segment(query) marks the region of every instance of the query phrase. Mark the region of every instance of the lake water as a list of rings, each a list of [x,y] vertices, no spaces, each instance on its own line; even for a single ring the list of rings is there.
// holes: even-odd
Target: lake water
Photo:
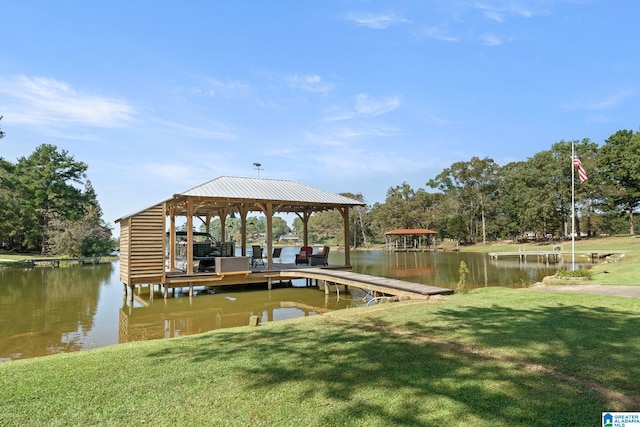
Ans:
[[[315,315],[320,312],[364,305],[363,298],[341,294],[339,298],[333,293],[327,297],[322,291],[304,286],[304,280],[294,281],[294,287],[269,290],[251,287],[189,297],[180,292],[165,301],[158,293],[151,302],[148,294],[137,296],[133,303],[124,298],[123,286],[119,280],[119,263],[79,266],[59,268],[0,269],[0,362],[89,349],[138,340],[169,338],[199,333],[221,328],[247,325],[251,316],[256,316],[263,322]],[[534,283],[558,270],[558,265],[501,260],[492,262],[486,254],[464,253],[391,253],[379,251],[352,251],[351,256],[353,271],[455,289],[459,280],[460,261],[464,261],[470,271],[466,276],[466,289],[488,286],[522,287]],[[297,248],[284,248],[281,262],[293,262]],[[336,251],[330,254],[329,263],[344,264],[344,252]]]

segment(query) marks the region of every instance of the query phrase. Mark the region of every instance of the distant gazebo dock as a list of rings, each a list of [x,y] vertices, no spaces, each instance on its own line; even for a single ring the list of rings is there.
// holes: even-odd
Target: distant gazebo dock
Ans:
[[[411,252],[436,250],[435,245],[435,236],[438,232],[427,229],[397,229],[385,233],[385,249],[389,251]]]

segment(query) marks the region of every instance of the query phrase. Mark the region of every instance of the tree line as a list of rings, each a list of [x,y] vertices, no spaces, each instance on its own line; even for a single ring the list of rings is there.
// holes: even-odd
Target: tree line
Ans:
[[[44,255],[66,255],[74,257],[96,256],[107,255],[118,245],[112,238],[111,229],[102,219],[102,211],[95,192],[86,174],[88,165],[76,160],[66,150],[60,150],[54,145],[42,144],[30,156],[19,158],[15,164],[0,157],[0,247],[5,250],[19,252],[38,252]]]
[[[456,162],[425,183],[431,192],[422,188],[414,189],[406,182],[388,189],[385,201],[352,209],[350,217],[350,236],[343,236],[342,216],[335,210],[311,215],[308,225],[310,240],[315,243],[330,242],[360,247],[384,242],[385,232],[396,229],[425,228],[437,231],[439,239],[452,239],[464,244],[528,237],[547,239],[569,237],[571,233],[573,146],[588,175],[588,180],[575,184],[576,229],[577,235],[635,234],[634,215],[640,203],[640,131],[620,130],[612,135],[600,146],[586,138],[579,141],[561,141],[523,161],[516,161],[500,166],[492,159],[474,157],[467,161]],[[110,227],[104,222],[97,196],[86,174],[88,166],[57,146],[42,144],[30,156],[19,158],[15,164],[0,157],[0,246],[6,250],[70,256],[95,256],[108,254],[117,246]],[[263,218],[254,217],[249,223],[248,231],[257,234],[265,232]],[[274,218],[276,237],[291,231],[283,219]],[[232,221],[224,232],[234,239],[239,229]],[[302,220],[295,219],[292,231],[302,233]],[[342,195],[365,202],[363,194],[343,193]],[[222,233],[219,222],[212,224],[214,234]]]
[[[456,162],[425,183],[432,192],[422,188],[414,189],[406,182],[388,189],[385,201],[358,209],[350,217],[350,235],[346,237],[349,244],[355,247],[384,242],[384,233],[390,230],[408,228],[425,228],[437,231],[440,239],[453,239],[463,244],[486,242],[490,240],[530,238],[543,239],[562,239],[572,236],[572,176],[573,160],[572,145],[588,176],[587,180],[580,184],[575,169],[576,236],[589,236],[616,234],[635,234],[634,214],[640,203],[640,131],[620,130],[608,137],[601,147],[587,138],[574,141],[561,141],[523,161],[516,161],[500,166],[492,159],[474,157],[467,161]],[[334,238],[340,245],[345,243],[340,215],[334,212],[324,212],[312,216],[309,222],[309,231],[316,242]],[[302,229],[302,222],[296,219],[293,226],[296,231]],[[363,201],[362,194],[342,194]]]

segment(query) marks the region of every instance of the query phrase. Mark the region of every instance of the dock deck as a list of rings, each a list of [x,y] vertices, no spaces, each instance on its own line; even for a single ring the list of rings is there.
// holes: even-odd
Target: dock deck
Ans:
[[[206,287],[216,287],[223,286],[261,284],[267,283],[270,290],[273,282],[286,282],[296,279],[305,279],[322,281],[326,284],[350,286],[393,296],[416,299],[425,299],[431,296],[451,294],[455,291],[451,289],[400,280],[374,276],[352,272],[348,267],[340,266],[308,267],[282,263],[283,264],[275,264],[272,270],[258,268],[233,274],[199,273],[188,275],[184,273],[173,272],[167,273],[164,285],[164,296],[168,297],[168,290],[174,288],[189,287],[189,295],[193,295],[193,288],[197,286]],[[325,286],[325,292],[328,293],[330,286]],[[133,298],[133,288],[130,296]]]

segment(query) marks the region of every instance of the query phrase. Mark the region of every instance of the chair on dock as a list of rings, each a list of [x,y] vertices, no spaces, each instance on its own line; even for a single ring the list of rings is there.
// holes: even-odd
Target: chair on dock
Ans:
[[[299,254],[296,254],[295,263],[296,265],[301,264],[309,264],[309,257],[312,253],[313,251],[312,247],[308,246],[303,246],[300,251]]]
[[[309,258],[311,266],[324,265],[328,265],[327,261],[330,248],[327,246],[323,246],[323,247],[319,253],[310,255]]]
[[[273,251],[272,256],[272,260],[274,260],[277,258],[280,264],[282,262],[281,257],[282,248],[274,248]]]
[[[254,267],[259,264],[263,266],[264,267],[265,266],[262,253],[262,249],[260,245],[256,245],[252,246],[252,251],[251,266]]]

